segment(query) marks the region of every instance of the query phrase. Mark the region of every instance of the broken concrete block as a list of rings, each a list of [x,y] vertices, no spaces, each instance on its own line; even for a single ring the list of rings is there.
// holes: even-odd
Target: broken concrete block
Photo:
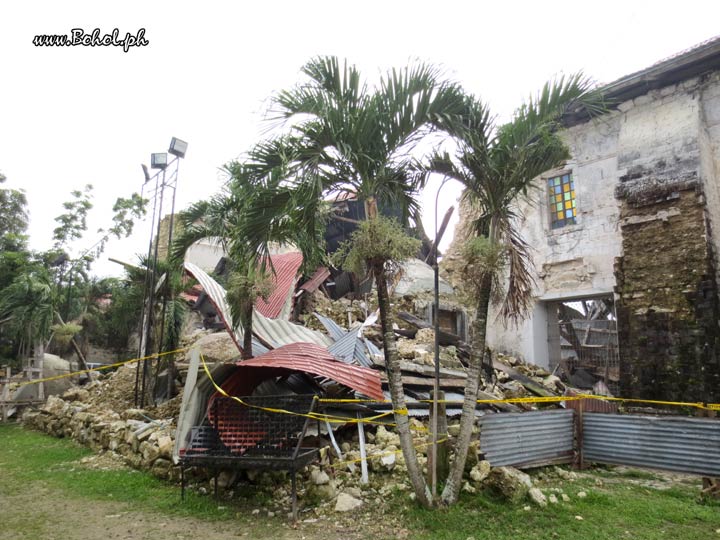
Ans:
[[[498,467],[492,469],[490,473],[484,482],[485,485],[511,502],[518,502],[524,498],[533,486],[530,477],[526,474],[512,467]]]
[[[89,392],[83,388],[73,387],[68,390],[62,394],[62,398],[66,401],[81,401],[79,402],[86,401],[89,397]]]
[[[325,472],[321,470],[316,468],[311,471],[311,481],[316,485],[324,485],[329,483],[330,479],[329,475]]]
[[[171,458],[174,446],[174,442],[172,437],[165,435],[158,437],[157,443],[161,457]]]
[[[470,472],[470,477],[474,482],[479,483],[483,481],[487,478],[491,471],[491,466],[489,462],[485,460],[482,460],[473,467]]]
[[[351,511],[360,507],[363,505],[363,501],[354,497],[347,493],[341,493],[338,497],[336,502],[335,509],[336,512],[346,512]]]
[[[389,431],[383,426],[379,426],[376,432],[375,436],[376,444],[380,446],[385,446],[392,445],[399,446],[400,442],[400,439],[398,435],[394,433]]]
[[[528,496],[532,502],[536,504],[541,507],[547,507],[547,499],[540,489],[536,487],[531,487],[528,492]]]

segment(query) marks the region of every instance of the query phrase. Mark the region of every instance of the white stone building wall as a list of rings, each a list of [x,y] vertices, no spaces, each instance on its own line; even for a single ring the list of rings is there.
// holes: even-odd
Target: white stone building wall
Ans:
[[[536,302],[531,314],[518,328],[507,327],[498,319],[496,307],[491,312],[488,342],[493,349],[516,355],[542,366],[549,366],[547,310],[542,302],[614,293],[614,259],[622,255],[622,240],[620,228],[620,202],[615,196],[616,186],[639,170],[656,170],[659,177],[693,176],[702,181],[708,204],[708,216],[713,230],[717,231],[713,238],[716,254],[720,253],[720,186],[717,173],[720,169],[720,75],[716,74],[705,80],[694,78],[679,84],[653,91],[621,104],[616,111],[567,130],[563,135],[571,150],[572,157],[563,168],[548,172],[536,180],[537,190],[531,193],[531,201],[521,205],[524,218],[521,225],[522,234],[532,247],[537,280],[535,294]],[[575,182],[577,213],[577,224],[551,230],[545,180],[571,170]]]

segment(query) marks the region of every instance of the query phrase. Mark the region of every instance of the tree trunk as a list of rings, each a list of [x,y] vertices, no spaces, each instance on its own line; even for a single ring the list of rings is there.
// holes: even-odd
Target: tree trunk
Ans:
[[[400,361],[397,350],[395,337],[389,317],[390,313],[390,301],[388,293],[387,282],[383,263],[375,263],[372,268],[376,281],[377,290],[386,366],[393,408],[395,412],[394,416],[409,477],[418,501],[423,506],[427,508],[432,507],[431,495],[419,464],[415,450],[406,407],[401,376]]]
[[[367,220],[371,220],[377,218],[378,212],[377,199],[374,197],[368,197],[365,201],[365,211]]]
[[[473,324],[473,334],[471,350],[467,372],[467,379],[459,434],[455,446],[455,455],[449,476],[441,497],[442,501],[448,505],[454,504],[458,499],[468,451],[475,421],[475,414],[483,356],[485,352],[487,321],[492,282],[492,275],[487,271],[483,276],[478,295],[475,320]]]
[[[86,359],[77,343],[73,337],[71,337],[70,342],[78,358],[78,362],[80,366],[81,370],[88,370]],[[58,320],[60,324],[65,325],[65,323],[59,312],[55,312],[56,319]]]
[[[253,303],[251,299],[243,306],[242,311],[243,344],[241,358],[244,359],[248,359],[253,358],[252,343],[252,329],[253,307]]]

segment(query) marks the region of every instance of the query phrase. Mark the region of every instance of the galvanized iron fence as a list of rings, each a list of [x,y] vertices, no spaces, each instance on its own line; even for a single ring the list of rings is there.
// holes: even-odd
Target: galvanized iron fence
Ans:
[[[481,451],[485,453],[485,458],[494,466],[512,465],[522,467],[529,467],[572,462],[574,454],[574,411],[569,409],[565,410],[558,410],[521,413],[500,413],[481,417]]]
[[[712,477],[720,477],[720,420],[707,418],[661,417],[640,415],[594,414],[583,415],[583,455],[585,460],[602,463],[619,464],[696,474]]]
[[[480,445],[486,459],[494,466],[510,465],[522,468],[580,461],[627,465],[720,478],[720,418],[662,417],[647,415],[635,415],[592,413],[577,414],[571,409],[521,413],[500,413],[482,417]]]

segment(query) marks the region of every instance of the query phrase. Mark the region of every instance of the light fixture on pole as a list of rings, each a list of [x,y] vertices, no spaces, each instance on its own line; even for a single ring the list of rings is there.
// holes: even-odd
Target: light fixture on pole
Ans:
[[[188,143],[173,136],[170,145],[168,152],[173,155],[179,158],[184,158],[187,151]]]
[[[184,158],[187,151],[188,143],[173,136],[168,152],[174,156],[172,160],[168,162],[168,153],[151,153],[151,169],[158,169],[157,173],[151,178],[147,172],[147,167],[143,166],[146,185],[152,179],[156,180],[154,192],[152,196],[154,201],[152,222],[146,269],[142,324],[139,357],[144,358],[150,355],[153,347],[151,343],[154,306],[154,298],[159,286],[156,281],[162,216],[162,210],[165,186],[173,189],[172,206],[170,216],[168,239],[168,250],[171,246],[174,221],[174,210],[180,158]],[[148,363],[146,359],[136,375],[135,394],[135,404],[144,407]],[[164,324],[161,329],[159,352],[162,352],[162,345]],[[175,170],[168,174],[165,170],[175,162]],[[163,321],[165,316],[165,299],[162,310]],[[140,370],[142,374],[141,388],[139,392],[140,382]],[[169,387],[173,386],[170,381]]]
[[[158,169],[163,170],[167,168],[168,164],[168,153],[152,153],[151,156],[151,169]]]

